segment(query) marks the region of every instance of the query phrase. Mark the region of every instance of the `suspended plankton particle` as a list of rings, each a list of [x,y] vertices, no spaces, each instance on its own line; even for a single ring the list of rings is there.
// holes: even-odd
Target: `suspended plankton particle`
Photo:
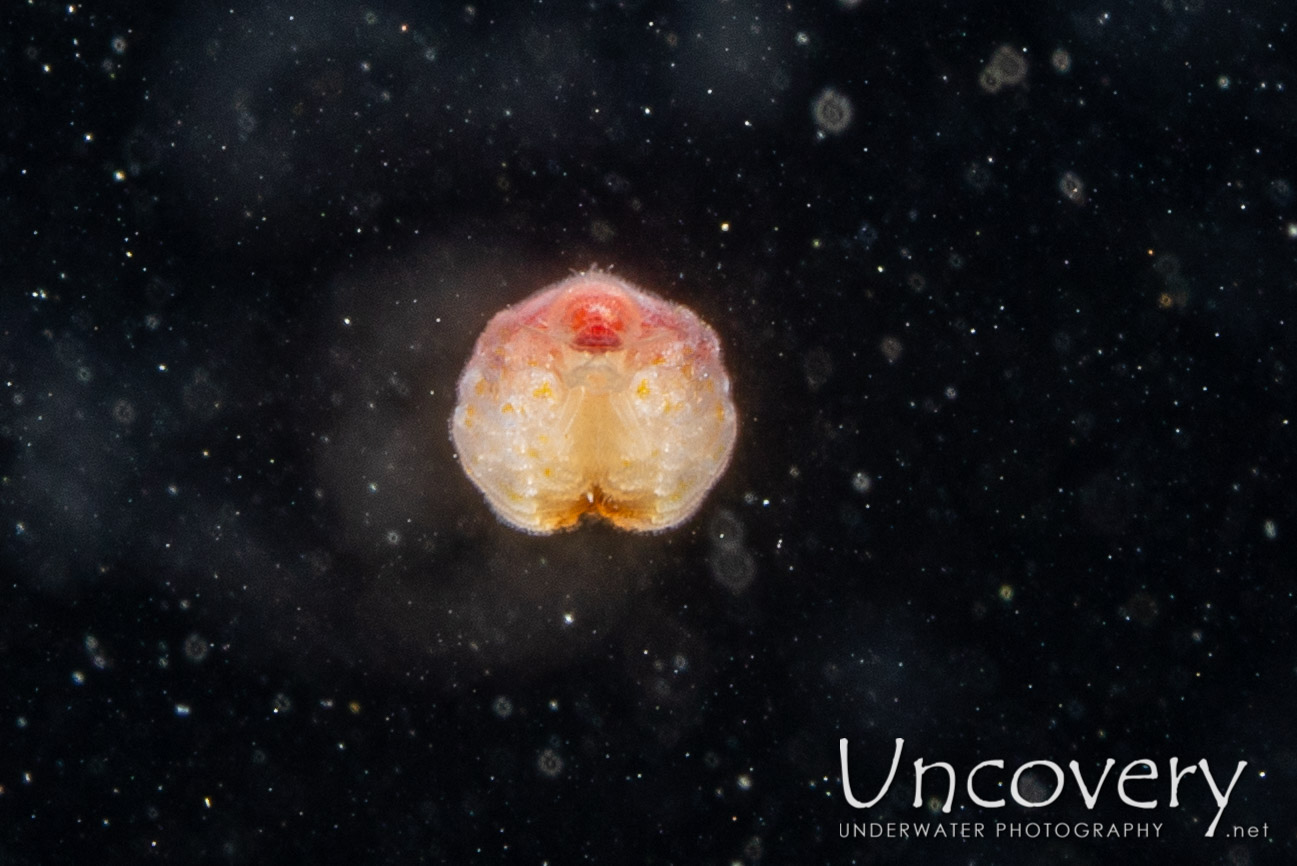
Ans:
[[[459,382],[451,432],[462,466],[503,522],[524,531],[545,534],[573,526],[587,513],[603,518],[625,530],[651,532],[673,528],[692,516],[728,464],[736,437],[737,418],[717,336],[696,314],[604,272],[579,273],[495,314],[481,334]]]

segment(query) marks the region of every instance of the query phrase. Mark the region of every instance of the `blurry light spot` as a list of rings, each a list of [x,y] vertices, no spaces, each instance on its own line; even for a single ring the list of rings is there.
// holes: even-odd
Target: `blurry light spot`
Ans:
[[[740,548],[744,543],[745,528],[734,512],[728,509],[719,509],[710,521],[709,530],[713,545],[725,548]]]
[[[748,589],[754,580],[756,570],[754,558],[742,547],[728,547],[718,546],[713,549],[709,558],[709,563],[714,579],[732,593],[738,595]]]
[[[612,224],[606,220],[602,219],[595,219],[590,223],[589,231],[591,238],[597,242],[602,243],[607,243],[613,240],[617,234],[616,230]]]
[[[979,75],[979,85],[987,93],[994,94],[1005,88],[1018,86],[1025,80],[1027,73],[1027,62],[1023,52],[1009,45],[1002,45],[996,49],[991,58]]]
[[[903,344],[899,338],[890,335],[884,337],[880,342],[879,349],[888,363],[896,363],[902,355],[904,350]]]
[[[812,107],[813,120],[822,134],[838,135],[849,127],[853,119],[854,111],[851,101],[843,94],[831,87],[826,87],[816,98]]]
[[[1084,182],[1075,172],[1066,171],[1059,180],[1058,186],[1060,193],[1073,204],[1082,205],[1086,203],[1086,194]]]
[[[1284,208],[1291,203],[1293,196],[1293,191],[1292,184],[1287,180],[1283,178],[1275,178],[1267,185],[1267,195],[1273,203]]]
[[[541,775],[552,779],[558,777],[563,771],[565,763],[561,755],[552,748],[545,748],[537,757],[537,768]]]
[[[125,427],[130,427],[130,425],[135,423],[135,407],[126,399],[121,399],[113,404],[113,420]]]
[[[977,192],[983,192],[988,188],[992,180],[991,172],[984,162],[979,160],[969,164],[964,173],[964,180],[970,188]]]
[[[815,347],[807,352],[803,360],[803,368],[809,389],[813,392],[820,390],[827,382],[833,374],[834,366],[832,359],[827,350],[822,347]]]
[[[864,221],[856,231],[855,240],[864,250],[870,249],[879,238],[879,231],[871,224]]]
[[[195,632],[186,637],[183,643],[183,653],[188,660],[196,664],[204,661],[207,657],[210,651],[210,643],[200,635]]]

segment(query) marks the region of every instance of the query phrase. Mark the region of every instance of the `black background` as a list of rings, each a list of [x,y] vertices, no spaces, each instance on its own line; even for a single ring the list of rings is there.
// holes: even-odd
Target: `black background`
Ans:
[[[253,3],[10,3],[4,8],[0,174],[0,551],[0,862],[368,862],[945,863],[1286,862],[1294,856],[1292,453],[1297,67],[1287,4],[1204,0],[1031,3]],[[457,466],[447,431],[456,379],[477,333],[499,307],[595,264],[694,308],[722,334],[742,421],[734,463],[692,523],[660,536],[629,536],[600,525],[538,539],[502,527]],[[839,839],[843,822],[940,821],[929,806],[914,810],[904,769],[918,756],[968,769],[981,760],[1032,761],[1118,762],[1093,814],[1070,782],[1051,807],[979,810],[959,787],[950,820],[1161,822],[1161,839],[924,841]],[[1209,761],[1220,783],[1248,761],[1214,839],[1203,835],[1216,810],[1199,773],[1168,807],[1170,757]],[[838,738],[849,737],[857,795],[876,790],[896,737],[906,738],[901,778],[884,804],[858,813],[841,796]],[[1157,760],[1160,780],[1130,788],[1160,805],[1145,813],[1117,801],[1116,773],[1139,757]],[[1025,53],[1026,79],[988,93],[979,76],[1002,46]],[[827,89],[849,101],[850,121],[836,132],[814,110]],[[1229,839],[1232,826],[1266,823],[1263,839]]]

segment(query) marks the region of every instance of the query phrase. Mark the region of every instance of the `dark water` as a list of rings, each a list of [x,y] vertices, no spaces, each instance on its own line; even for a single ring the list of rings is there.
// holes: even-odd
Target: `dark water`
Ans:
[[[1158,2],[968,4],[822,0],[816,3],[13,3],[1,13],[0,264],[0,862],[101,862],[952,863],[1289,862],[1295,849],[1293,473],[1297,87],[1291,11],[1279,3]],[[541,287],[594,265],[692,307],[722,335],[741,421],[734,461],[695,519],[675,532],[637,537],[599,525],[541,539],[502,526],[458,467],[448,431],[456,378],[489,315]],[[842,838],[842,826],[953,823],[984,824],[983,839]],[[858,800],[878,793],[898,737],[906,744],[890,794],[866,811],[848,806],[840,781],[843,737]],[[1129,832],[1029,836],[1029,825],[1160,825],[1156,839]],[[1245,760],[1222,814],[1200,768],[1172,791],[1172,762],[1207,765],[1222,790]],[[948,815],[945,771],[929,770],[914,809],[913,761],[948,762],[958,781]],[[1115,761],[1091,811],[1068,763],[1091,785]]]

